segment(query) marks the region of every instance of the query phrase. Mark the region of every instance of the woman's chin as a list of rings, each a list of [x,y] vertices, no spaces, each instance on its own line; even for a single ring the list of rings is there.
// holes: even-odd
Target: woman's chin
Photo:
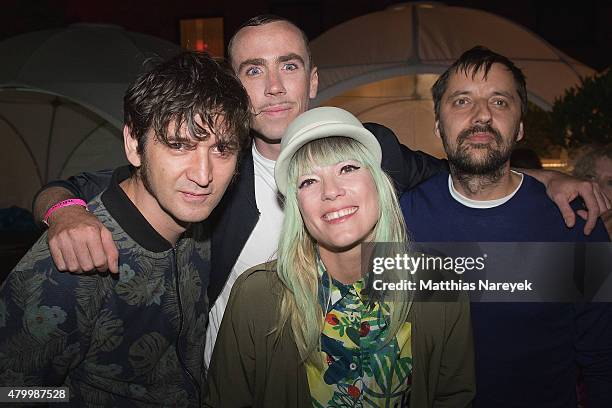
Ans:
[[[318,242],[319,246],[324,248],[330,252],[337,253],[342,253],[347,252],[353,250],[358,247],[363,243],[367,242],[364,237],[356,239],[342,239],[338,238],[327,242]]]

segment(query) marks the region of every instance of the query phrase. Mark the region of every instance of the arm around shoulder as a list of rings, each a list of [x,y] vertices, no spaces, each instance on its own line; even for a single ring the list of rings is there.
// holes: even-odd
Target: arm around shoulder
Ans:
[[[55,209],[48,217],[49,230],[48,234],[49,246],[53,260],[58,270],[76,273],[95,270],[102,272],[109,271],[113,273],[118,273],[118,252],[109,230],[93,215],[79,205],[71,205]],[[67,181],[60,181],[49,184],[40,191],[35,200],[34,207],[35,218],[40,222],[49,208],[60,201],[76,197],[83,198],[88,201],[107,187],[113,172],[104,170],[96,173],[84,173],[72,177]]]
[[[101,192],[109,185],[112,175],[112,170],[101,170],[93,173],[81,173],[71,177],[66,180],[55,180],[43,186],[36,194],[34,198],[32,207],[34,216],[37,222],[41,223],[46,211],[53,205],[60,201],[71,198],[80,198],[87,202],[92,199]]]
[[[610,202],[600,190],[597,183],[572,177],[556,171],[532,169],[517,169],[529,175],[545,185],[547,194],[556,204],[561,212],[567,226],[573,228],[576,222],[576,216],[570,204],[577,197],[582,198],[587,210],[578,210],[576,213],[586,221],[584,228],[584,234],[589,235],[595,227],[599,216],[606,211],[610,209]]]
[[[364,123],[365,127],[374,134],[381,146],[383,155],[382,167],[394,181],[396,187],[400,194],[405,191],[415,187],[420,183],[443,171],[447,171],[448,167],[446,161],[434,157],[426,153],[419,151],[413,151],[406,146],[400,143],[395,134],[388,128],[379,124],[373,123]]]

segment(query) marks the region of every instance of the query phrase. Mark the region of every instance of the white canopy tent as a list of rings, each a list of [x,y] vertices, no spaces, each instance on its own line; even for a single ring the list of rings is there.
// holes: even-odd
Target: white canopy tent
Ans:
[[[3,194],[0,199],[0,208],[15,205],[29,209],[34,195],[41,186],[52,179],[65,178],[82,171],[116,167],[125,163],[121,133],[116,125],[78,104],[58,95],[24,89],[1,89],[0,94],[0,133],[3,143],[0,164],[0,181]]]
[[[482,45],[508,57],[523,70],[527,78],[528,96],[531,102],[546,110],[550,110],[556,98],[562,96],[565,89],[578,84],[580,77],[593,75],[595,71],[559,51],[530,31],[504,18],[479,10],[448,6],[434,2],[418,2],[395,5],[386,10],[365,15],[336,26],[312,41],[311,46],[314,63],[319,68],[319,93],[314,105],[331,105],[345,108],[365,122],[370,121],[379,122],[393,129],[403,143],[415,149],[426,151],[439,157],[444,155],[441,143],[433,134],[433,104],[429,90],[439,75],[466,50],[476,45]]]
[[[116,26],[81,24],[64,29],[35,32],[13,37],[0,43],[0,137],[2,141],[0,156],[0,208],[15,205],[29,209],[34,194],[44,184],[53,179],[62,178],[84,171],[92,171],[104,168],[113,168],[126,162],[121,131],[123,119],[123,95],[128,86],[143,69],[146,60],[155,56],[166,58],[176,53],[180,47],[161,39],[126,31]]]

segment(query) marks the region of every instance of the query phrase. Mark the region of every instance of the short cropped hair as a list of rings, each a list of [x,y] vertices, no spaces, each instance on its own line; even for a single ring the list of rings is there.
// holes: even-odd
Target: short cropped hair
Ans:
[[[229,153],[237,152],[246,146],[249,134],[249,100],[247,92],[230,70],[205,53],[185,51],[167,60],[153,63],[153,68],[139,76],[126,92],[124,98],[124,122],[131,134],[138,142],[137,152],[142,155],[147,141],[147,131],[153,130],[156,140],[168,146],[170,145],[169,136],[180,141],[186,138],[178,133],[185,124],[190,137],[199,140],[206,140],[212,131],[216,136],[218,144]],[[199,117],[204,127],[196,121]],[[169,135],[171,128],[174,134]]]
[[[271,14],[263,14],[251,18],[244,22],[235,32],[229,41],[227,50],[228,58],[231,64],[232,58],[232,51],[235,40],[238,34],[243,28],[261,26],[276,22],[286,22],[295,28],[300,34],[303,40],[308,57],[307,66],[308,70],[312,68],[312,57],[309,45],[309,40],[305,32],[289,19]]]
[[[523,118],[527,111],[527,94],[525,77],[523,73],[511,60],[504,56],[494,52],[487,48],[482,46],[475,46],[462,54],[437,80],[431,88],[432,95],[434,102],[435,119],[439,120],[441,100],[447,88],[450,75],[461,71],[467,75],[471,74],[473,78],[483,68],[485,79],[493,64],[498,63],[506,67],[511,73],[514,79],[521,104],[521,118]]]

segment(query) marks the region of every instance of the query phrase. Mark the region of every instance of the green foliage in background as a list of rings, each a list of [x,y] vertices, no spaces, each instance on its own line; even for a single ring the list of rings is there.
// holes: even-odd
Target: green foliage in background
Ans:
[[[552,135],[554,143],[569,148],[579,147],[586,144],[596,143],[605,144],[612,142],[612,69],[608,69],[605,73],[593,77],[582,79],[580,86],[568,89],[563,97],[555,101],[551,115]]]
[[[557,157],[561,146],[556,146],[552,136],[552,122],[550,113],[545,111],[529,101],[528,106],[528,110],[524,118],[524,127],[525,135],[523,139],[519,142],[517,147],[525,148],[533,150],[541,157]]]

